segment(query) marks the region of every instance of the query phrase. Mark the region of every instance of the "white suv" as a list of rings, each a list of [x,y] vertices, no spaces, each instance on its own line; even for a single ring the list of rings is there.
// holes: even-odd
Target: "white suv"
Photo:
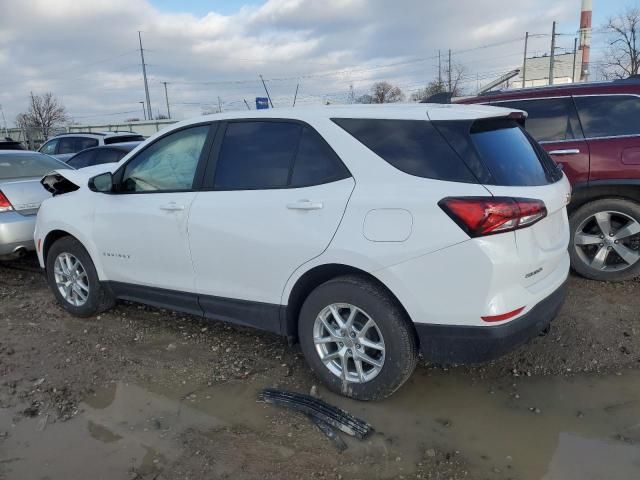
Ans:
[[[65,162],[78,152],[94,147],[107,145],[117,143],[136,141],[143,141],[145,137],[134,132],[126,132],[120,131],[118,132],[77,132],[61,134],[50,139],[40,147],[39,152],[47,154]]]
[[[92,316],[122,298],[267,330],[298,340],[311,368],[331,389],[358,399],[379,399],[392,393],[408,379],[421,352],[426,359],[438,363],[482,361],[500,355],[544,330],[562,305],[569,268],[567,205],[571,188],[560,170],[522,128],[524,113],[495,107],[418,105],[324,107],[320,108],[228,113],[183,122],[150,138],[118,163],[79,171],[65,170],[45,177],[42,184],[57,195],[45,201],[39,211],[35,237],[40,264],[59,303],[76,316]]]

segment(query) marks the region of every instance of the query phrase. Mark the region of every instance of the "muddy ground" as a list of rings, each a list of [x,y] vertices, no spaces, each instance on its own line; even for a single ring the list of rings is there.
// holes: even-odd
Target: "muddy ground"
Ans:
[[[421,363],[410,381],[393,397],[380,403],[361,403],[337,397],[318,385],[321,397],[370,422],[377,431],[363,442],[347,437],[348,450],[341,454],[305,416],[255,402],[257,392],[266,386],[306,392],[318,381],[311,375],[298,348],[289,346],[279,337],[134,304],[122,304],[100,316],[84,320],[73,318],[56,305],[33,257],[0,265],[0,479],[189,479],[212,478],[251,479],[345,478],[500,479],[640,479],[640,281],[606,285],[571,277],[569,298],[550,332],[498,361],[474,367],[442,367]]]

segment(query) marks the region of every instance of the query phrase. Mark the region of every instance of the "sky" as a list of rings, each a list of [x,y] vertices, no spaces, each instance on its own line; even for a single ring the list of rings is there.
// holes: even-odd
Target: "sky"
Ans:
[[[82,125],[115,122],[144,116],[140,102],[145,98],[137,31],[142,33],[153,115],[167,114],[163,81],[167,83],[172,118],[183,119],[219,110],[245,109],[244,99],[253,107],[256,96],[265,95],[259,75],[263,75],[275,106],[291,106],[298,85],[297,105],[348,102],[351,89],[356,96],[367,92],[375,81],[385,80],[400,86],[407,96],[437,76],[439,49],[445,62],[448,49],[452,50],[453,63],[464,66],[463,89],[472,94],[477,87],[522,64],[524,32],[547,35],[530,39],[529,54],[548,54],[552,21],[558,21],[558,49],[572,49],[579,19],[581,0],[181,0],[0,0],[0,102],[7,124],[12,127],[17,114],[27,109],[29,93],[52,92],[64,105],[73,121]],[[629,7],[640,7],[640,0],[594,0],[594,28],[603,24],[607,18]],[[606,37],[594,33],[592,56],[596,63],[605,51]]]

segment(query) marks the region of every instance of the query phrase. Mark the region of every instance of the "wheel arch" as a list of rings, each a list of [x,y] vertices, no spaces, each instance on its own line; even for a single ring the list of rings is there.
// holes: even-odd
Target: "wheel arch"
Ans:
[[[72,230],[74,229],[62,227],[52,229],[44,236],[42,246],[42,256],[45,270],[48,253],[52,245],[59,239],[67,236],[75,239],[85,248],[93,263],[99,279],[103,279],[102,265],[97,261],[95,251],[92,245],[81,236],[77,234]]]
[[[400,308],[415,334],[415,329],[408,313],[398,298],[385,284],[372,274],[361,269],[350,265],[339,263],[328,263],[315,266],[308,270],[297,279],[291,289],[287,298],[287,305],[281,318],[282,330],[291,342],[297,342],[298,338],[298,319],[301,308],[305,300],[314,289],[331,279],[347,275],[356,275],[364,278],[381,287]]]
[[[577,210],[584,205],[593,201],[605,199],[624,199],[634,201],[640,204],[640,180],[631,180],[627,181],[595,181],[588,184],[582,184],[574,186],[571,202],[568,206],[568,212],[570,216]]]

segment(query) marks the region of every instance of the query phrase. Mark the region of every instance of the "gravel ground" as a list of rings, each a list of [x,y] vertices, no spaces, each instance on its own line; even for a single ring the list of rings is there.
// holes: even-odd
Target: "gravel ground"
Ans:
[[[341,456],[305,417],[255,403],[255,392],[266,385],[307,392],[315,382],[298,348],[275,336],[162,310],[125,303],[93,319],[75,319],[58,307],[32,257],[8,263],[0,263],[0,421],[0,478],[27,478],[17,474],[39,438],[46,440],[47,432],[77,431],[84,436],[88,417],[98,411],[91,403],[104,397],[106,389],[137,385],[159,402],[169,399],[178,409],[178,419],[169,434],[161,427],[163,419],[141,409],[135,415],[156,425],[165,453],[149,453],[123,463],[126,474],[95,476],[101,478],[359,478],[523,478],[490,461],[483,467],[483,458],[455,443],[449,427],[457,418],[439,419],[415,441],[420,446],[410,455],[404,455],[402,441],[395,447],[393,435],[377,432],[369,442],[348,441],[349,449]],[[421,364],[410,384],[398,393],[399,402],[409,402],[413,386],[424,378],[447,382],[450,377],[493,394],[495,390],[511,390],[536,379],[570,380],[575,377],[596,381],[640,370],[640,280],[617,284],[595,283],[571,276],[569,298],[549,334],[496,361],[482,365],[443,367]],[[126,433],[105,433],[96,426],[91,434],[113,448]],[[368,412],[361,403],[338,399],[325,392],[327,397],[358,414]],[[78,470],[86,467],[81,454],[75,458]],[[57,476],[55,466],[45,478],[76,478]],[[113,460],[113,468],[120,468],[117,455]],[[209,418],[221,421],[207,427]],[[157,440],[138,442],[147,447]],[[139,435],[149,434],[146,425]],[[34,469],[32,478],[40,478]]]

